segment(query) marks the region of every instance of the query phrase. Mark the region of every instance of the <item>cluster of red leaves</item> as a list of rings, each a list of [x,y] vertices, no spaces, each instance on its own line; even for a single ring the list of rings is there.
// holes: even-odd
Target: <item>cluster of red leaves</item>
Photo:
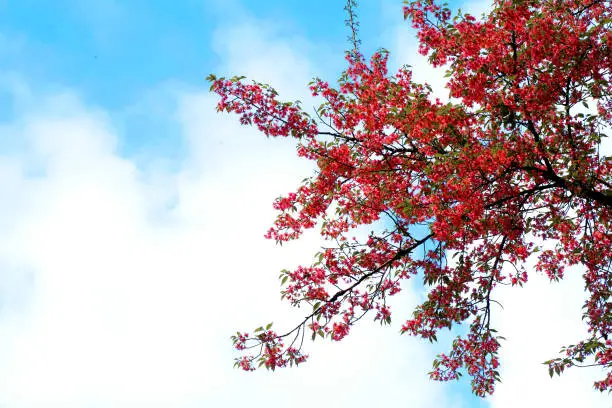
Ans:
[[[298,238],[304,230],[321,223],[321,235],[337,244],[318,253],[313,265],[282,272],[283,296],[294,305],[312,304],[312,312],[290,332],[279,335],[267,329],[253,337],[240,333],[233,339],[237,349],[253,348],[260,353],[239,358],[236,363],[248,371],[256,359],[269,369],[306,360],[294,345],[306,330],[339,341],[348,334],[352,325],[371,310],[383,324],[392,318],[387,298],[400,292],[400,282],[420,273],[431,288],[427,299],[402,326],[402,331],[434,341],[438,330],[466,322],[470,333],[455,340],[450,353],[438,356],[430,376],[441,381],[459,377],[461,368],[471,375],[474,394],[482,396],[493,392],[497,379],[499,338],[490,323],[493,288],[500,285],[522,285],[529,278],[524,265],[530,256],[536,259],[535,269],[558,281],[568,265],[583,265],[587,297],[584,317],[588,324],[588,338],[566,349],[564,358],[547,361],[551,374],[589,359],[606,370],[606,377],[594,385],[600,390],[612,389],[611,333],[612,325],[611,217],[612,188],[611,159],[598,150],[602,139],[612,123],[612,6],[609,1],[583,0],[496,0],[492,11],[478,20],[469,15],[452,16],[451,11],[432,0],[406,2],[404,13],[418,33],[420,48],[434,66],[448,65],[450,102],[444,103],[432,96],[428,86],[414,83],[406,66],[393,75],[388,74],[386,51],[377,52],[368,63],[357,50],[347,54],[348,67],[341,77],[337,90],[319,78],[309,85],[313,95],[324,99],[316,121],[294,104],[278,102],[276,92],[266,85],[211,77],[213,91],[222,96],[217,109],[238,114],[242,124],[254,124],[266,135],[298,138],[298,155],[317,161],[318,174],[304,182],[297,191],[275,201],[279,216],[266,236],[279,242]],[[381,233],[371,233],[365,242],[346,238],[352,229],[384,218],[390,226]],[[428,233],[417,235],[414,225],[429,225]],[[536,242],[544,242],[555,250],[542,250]],[[412,254],[420,247],[426,252],[422,258]],[[287,349],[280,340],[294,337]],[[591,111],[579,108],[590,103]]]
[[[238,332],[236,336],[232,336],[233,343],[236,350],[245,350],[254,347],[246,344],[250,340],[256,339],[258,344],[262,345],[258,358],[259,366],[264,366],[268,369],[274,370],[278,367],[283,367],[295,365],[305,362],[308,356],[302,354],[300,350],[291,346],[285,348],[280,336],[270,329],[273,324],[268,324],[266,328],[260,327],[255,330],[255,337],[250,337],[248,333],[242,333]],[[241,358],[236,359],[235,366],[247,371],[255,371],[253,363],[256,359],[251,356],[244,356]]]

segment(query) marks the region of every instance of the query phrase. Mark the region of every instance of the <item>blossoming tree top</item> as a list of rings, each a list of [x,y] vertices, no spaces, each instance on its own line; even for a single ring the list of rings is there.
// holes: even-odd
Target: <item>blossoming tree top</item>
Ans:
[[[276,91],[267,85],[211,76],[212,90],[220,96],[217,110],[236,113],[244,125],[254,125],[267,136],[297,138],[299,155],[317,162],[318,171],[295,191],[274,201],[279,216],[266,236],[280,242],[299,238],[303,230],[320,225],[321,235],[335,243],[316,255],[314,264],[281,273],[282,295],[293,305],[310,304],[312,312],[283,335],[268,326],[234,336],[234,346],[245,353],[235,364],[249,371],[257,364],[270,369],[304,362],[307,357],[302,351],[305,332],[339,341],[362,316],[372,311],[374,319],[389,324],[392,315],[387,299],[401,292],[401,282],[420,274],[430,289],[426,299],[405,322],[400,331],[434,341],[439,330],[463,323],[470,327],[467,335],[457,337],[448,353],[437,356],[430,374],[434,380],[456,379],[464,369],[472,378],[473,392],[481,397],[493,392],[498,377],[499,338],[490,319],[496,286],[521,285],[528,280],[527,259],[534,259],[535,269],[553,280],[562,279],[565,267],[581,264],[588,296],[583,313],[589,329],[582,341],[564,348],[561,357],[547,361],[551,376],[573,366],[600,365],[606,374],[594,384],[600,391],[612,389],[612,291],[611,222],[612,194],[611,159],[599,149],[612,124],[612,6],[610,1],[582,0],[495,0],[492,11],[480,19],[452,12],[435,0],[407,1],[403,11],[417,31],[422,55],[428,55],[432,66],[446,65],[451,102],[444,103],[433,97],[428,86],[415,83],[407,66],[392,75],[387,72],[387,51],[376,52],[368,62],[359,51],[353,0],[347,2],[353,49],[347,53],[348,67],[335,88],[318,78],[309,85],[313,95],[325,99],[313,118],[297,104],[279,101]],[[363,242],[350,237],[352,229],[385,218],[386,230],[372,233]],[[414,255],[420,247],[428,248],[424,257]]]

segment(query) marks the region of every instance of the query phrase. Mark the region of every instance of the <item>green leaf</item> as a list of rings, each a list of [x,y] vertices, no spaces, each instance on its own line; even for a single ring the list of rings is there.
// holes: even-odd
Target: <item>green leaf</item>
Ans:
[[[266,330],[270,330],[271,326],[272,328],[273,322],[272,322],[267,325],[266,326]]]

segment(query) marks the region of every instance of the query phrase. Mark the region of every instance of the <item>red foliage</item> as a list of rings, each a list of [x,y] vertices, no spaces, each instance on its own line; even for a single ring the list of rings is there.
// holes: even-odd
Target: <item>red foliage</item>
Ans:
[[[500,285],[522,285],[529,276],[524,264],[530,256],[536,259],[535,269],[547,274],[551,280],[562,279],[565,266],[582,265],[588,298],[584,315],[589,327],[586,339],[565,349],[563,357],[548,361],[551,374],[588,360],[604,368],[607,376],[594,384],[598,390],[612,389],[612,348],[611,257],[612,161],[598,147],[612,124],[612,29],[612,6],[609,1],[579,0],[548,1],[524,0],[496,0],[492,11],[478,20],[468,14],[456,16],[433,0],[407,2],[403,11],[419,34],[420,50],[434,66],[448,65],[450,103],[433,98],[428,87],[414,83],[406,66],[393,75],[387,72],[387,52],[376,52],[368,63],[356,48],[347,55],[348,67],[339,80],[338,90],[318,78],[311,83],[312,94],[325,99],[316,121],[294,104],[278,102],[275,90],[265,85],[212,77],[212,90],[221,96],[217,109],[238,114],[242,124],[254,124],[267,136],[292,136],[298,139],[298,155],[316,161],[319,172],[293,192],[273,203],[280,215],[266,236],[279,242],[298,238],[303,231],[321,222],[321,235],[338,244],[318,254],[313,265],[282,272],[283,297],[293,304],[311,303],[313,311],[289,333],[279,335],[262,327],[254,337],[239,333],[233,340],[239,350],[254,348],[260,354],[241,357],[236,364],[250,371],[255,360],[272,369],[306,360],[294,343],[307,328],[315,335],[341,340],[364,314],[374,310],[375,318],[389,324],[392,315],[386,299],[400,292],[400,282],[420,273],[431,288],[427,299],[403,325],[401,331],[435,341],[438,330],[466,322],[470,328],[467,336],[456,338],[449,354],[438,356],[430,376],[441,381],[456,378],[464,368],[471,377],[475,395],[492,394],[497,378],[499,339],[490,322],[493,289]],[[385,218],[391,226],[381,233],[372,233],[365,242],[346,238],[352,229]],[[428,244],[435,247],[423,257],[413,256],[414,250]],[[429,225],[429,232],[419,236],[413,226]],[[287,349],[282,339],[294,337]],[[582,104],[597,109],[579,109]],[[541,251],[542,244],[554,249]]]

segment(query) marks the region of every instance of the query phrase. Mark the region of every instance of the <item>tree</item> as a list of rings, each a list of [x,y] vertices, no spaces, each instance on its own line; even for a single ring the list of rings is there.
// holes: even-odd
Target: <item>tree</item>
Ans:
[[[610,1],[584,0],[494,0],[492,11],[477,19],[468,14],[454,13],[434,0],[405,1],[404,14],[418,33],[420,54],[427,55],[432,66],[447,66],[449,103],[432,97],[430,87],[413,82],[409,66],[390,76],[387,69],[387,50],[377,51],[368,62],[359,49],[354,0],[347,1],[352,48],[346,55],[348,66],[335,87],[318,78],[309,84],[313,95],[325,99],[313,118],[301,109],[299,103],[279,102],[276,91],[267,85],[210,76],[211,89],[220,96],[217,110],[239,114],[241,124],[254,125],[267,136],[297,138],[297,155],[317,162],[317,175],[305,180],[297,191],[277,199],[274,204],[280,214],[266,236],[280,243],[299,238],[303,231],[320,223],[321,235],[336,244],[316,254],[314,264],[281,273],[282,295],[293,305],[310,304],[313,310],[289,332],[279,335],[268,326],[234,336],[235,347],[246,352],[235,364],[250,371],[257,362],[269,369],[302,363],[308,358],[302,351],[304,334],[342,340],[359,319],[371,311],[375,319],[389,324],[391,315],[388,298],[401,292],[401,282],[419,274],[430,288],[427,299],[402,326],[401,332],[435,341],[439,330],[466,323],[469,334],[457,337],[448,353],[437,356],[430,377],[436,380],[456,379],[464,369],[472,378],[473,392],[481,397],[493,392],[498,375],[500,338],[490,319],[496,286],[521,286],[528,280],[527,260],[535,260],[535,270],[555,281],[563,278],[565,267],[581,264],[588,297],[583,309],[588,331],[582,341],[564,348],[560,357],[546,362],[551,376],[573,366],[599,365],[606,375],[594,383],[596,390],[612,390],[612,271],[611,258],[612,160],[599,147],[612,126],[612,5]],[[364,242],[349,237],[352,229],[384,218],[389,226],[381,233],[372,232]],[[427,233],[418,234],[417,225],[427,225]],[[417,249],[426,249],[424,257],[414,255]]]

